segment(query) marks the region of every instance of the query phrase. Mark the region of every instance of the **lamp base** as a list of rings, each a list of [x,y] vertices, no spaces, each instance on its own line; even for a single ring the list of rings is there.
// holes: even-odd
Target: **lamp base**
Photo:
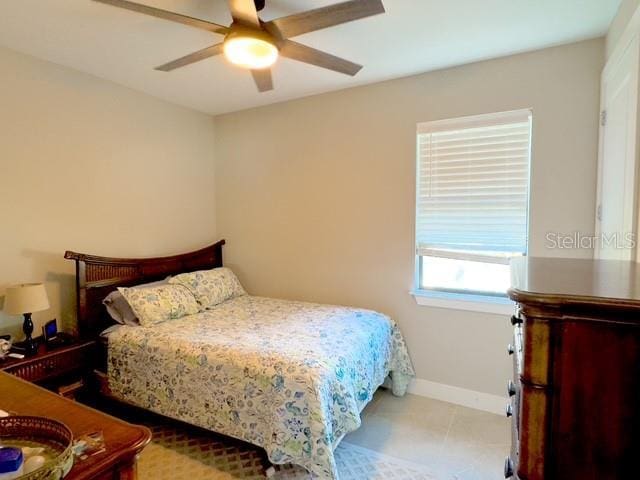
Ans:
[[[34,339],[30,338],[23,343],[23,347],[25,348],[25,355],[28,356],[32,356],[36,354],[38,350],[38,344]]]
[[[22,342],[20,342],[20,346],[25,349],[25,356],[32,356],[36,354],[38,349],[37,342],[33,339],[31,335],[33,331],[33,323],[31,317],[31,313],[24,313],[23,330],[26,339]]]

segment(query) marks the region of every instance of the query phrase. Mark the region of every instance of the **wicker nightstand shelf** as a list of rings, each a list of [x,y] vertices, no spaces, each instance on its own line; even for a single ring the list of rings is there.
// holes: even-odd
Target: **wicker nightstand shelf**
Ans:
[[[44,345],[40,345],[37,355],[20,359],[9,358],[0,362],[0,370],[37,384],[62,395],[72,398],[88,383],[93,366],[93,360],[95,356],[96,342],[79,340],[71,344],[53,349],[49,349]]]

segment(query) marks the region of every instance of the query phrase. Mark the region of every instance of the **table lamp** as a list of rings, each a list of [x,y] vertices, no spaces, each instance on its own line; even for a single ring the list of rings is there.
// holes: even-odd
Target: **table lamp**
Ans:
[[[24,314],[23,331],[26,337],[23,343],[26,355],[34,355],[37,351],[37,345],[31,335],[33,331],[33,323],[31,317],[32,313],[48,309],[50,307],[46,291],[44,285],[40,283],[31,283],[12,286],[7,288],[5,297],[4,310],[7,314],[13,315]]]

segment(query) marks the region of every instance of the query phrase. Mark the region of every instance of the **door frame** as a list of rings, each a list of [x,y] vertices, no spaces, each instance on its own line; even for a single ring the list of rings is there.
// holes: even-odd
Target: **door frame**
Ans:
[[[597,171],[596,202],[594,215],[595,219],[595,232],[596,240],[594,250],[594,258],[600,258],[601,226],[602,182],[603,178],[602,174],[604,162],[604,138],[606,126],[602,125],[602,112],[606,112],[607,103],[606,88],[610,79],[625,58],[627,54],[631,54],[631,72],[636,77],[632,80],[635,85],[632,102],[635,106],[635,117],[633,121],[633,125],[629,126],[629,138],[633,138],[633,144],[627,146],[632,152],[627,151],[627,160],[624,169],[626,173],[625,198],[624,200],[625,210],[631,209],[624,217],[623,232],[633,232],[635,241],[637,244],[639,219],[638,204],[638,191],[637,180],[639,176],[639,164],[640,138],[638,129],[640,118],[639,100],[640,74],[640,9],[638,9],[626,29],[623,36],[607,62],[601,74],[600,99],[599,137]],[[635,244],[624,256],[624,260],[639,260],[640,250]]]

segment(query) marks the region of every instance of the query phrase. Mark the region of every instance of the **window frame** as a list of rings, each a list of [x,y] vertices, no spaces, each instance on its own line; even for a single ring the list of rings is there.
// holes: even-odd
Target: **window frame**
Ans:
[[[414,273],[413,288],[411,294],[418,305],[488,313],[510,315],[513,311],[516,304],[505,295],[496,295],[488,293],[473,291],[458,291],[421,288],[423,255],[418,254],[417,225],[419,181],[419,154],[416,150],[415,186],[416,192],[414,200],[414,239],[413,244],[414,266]],[[426,124],[445,130],[461,123],[467,123],[471,129],[474,124],[493,121],[515,114],[528,112],[530,125],[529,138],[529,151],[527,201],[526,211],[527,231],[527,245],[523,256],[528,255],[529,243],[531,180],[532,148],[533,140],[533,111],[530,107],[517,110],[476,115],[423,122],[419,122],[416,126],[416,140],[419,146],[418,137],[421,127]]]

